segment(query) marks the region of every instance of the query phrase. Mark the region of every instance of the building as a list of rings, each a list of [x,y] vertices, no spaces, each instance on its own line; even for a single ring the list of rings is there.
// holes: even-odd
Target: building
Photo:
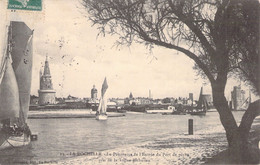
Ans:
[[[125,99],[121,98],[113,98],[109,99],[110,102],[114,102],[118,105],[124,105],[125,103]]]
[[[194,98],[193,97],[193,93],[189,93],[189,97],[188,102],[189,105],[193,106]]]
[[[30,95],[30,105],[38,105],[39,99],[40,98],[34,95]]]
[[[189,100],[193,100],[193,93],[189,93]]]
[[[153,104],[153,103],[152,99],[148,98],[147,98],[140,97],[136,98],[129,100],[129,104],[132,105],[146,105]]]
[[[44,68],[44,72],[43,75],[40,71],[40,89],[38,90],[39,96],[39,105],[55,104],[56,103],[55,98],[55,93],[56,93],[54,89],[53,88],[52,80],[51,76],[50,71],[48,60],[48,58],[46,55],[46,59]]]
[[[149,92],[149,98],[152,99],[152,94],[150,89]]]
[[[129,99],[133,99],[134,98],[132,92],[130,92]]]
[[[233,89],[233,91],[231,91],[231,98],[232,106],[234,110],[240,110],[245,101],[245,91],[240,88],[242,87],[238,86],[234,86]]]
[[[96,90],[95,85],[93,85],[93,88],[91,90],[91,98],[92,100],[96,100],[97,98],[97,88]]]

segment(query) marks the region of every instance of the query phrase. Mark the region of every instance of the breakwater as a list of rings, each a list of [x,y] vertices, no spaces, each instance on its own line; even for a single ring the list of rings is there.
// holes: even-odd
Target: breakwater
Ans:
[[[43,110],[41,109],[46,110],[61,109],[85,109],[87,108],[86,103],[85,103],[81,102],[83,103],[73,104],[61,104],[45,105],[30,105],[29,109],[30,111],[39,110]]]

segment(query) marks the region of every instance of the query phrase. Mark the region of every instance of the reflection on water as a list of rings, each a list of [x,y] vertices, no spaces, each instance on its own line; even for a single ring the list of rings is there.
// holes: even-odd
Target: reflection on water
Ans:
[[[68,157],[75,156],[75,154],[98,151],[115,148],[128,144],[138,143],[153,140],[157,138],[164,137],[174,134],[180,134],[187,133],[188,128],[188,119],[193,118],[194,120],[194,130],[196,135],[196,130],[205,129],[209,127],[220,125],[219,116],[217,112],[211,112],[204,116],[176,115],[146,114],[128,114],[124,117],[120,117],[110,118],[106,121],[98,121],[94,119],[87,118],[53,119],[29,119],[28,123],[33,133],[38,133],[38,140],[33,142],[28,146],[20,148],[0,151],[0,162],[10,163],[14,162],[55,161]],[[241,117],[244,112],[236,112],[235,117],[241,120]]]

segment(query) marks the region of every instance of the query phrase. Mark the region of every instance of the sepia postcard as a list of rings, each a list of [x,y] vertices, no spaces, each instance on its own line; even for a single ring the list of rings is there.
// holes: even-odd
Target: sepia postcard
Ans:
[[[258,164],[260,157],[260,107],[259,92],[260,86],[259,69],[259,26],[260,4],[258,0],[0,0],[0,114],[0,164],[118,164]]]

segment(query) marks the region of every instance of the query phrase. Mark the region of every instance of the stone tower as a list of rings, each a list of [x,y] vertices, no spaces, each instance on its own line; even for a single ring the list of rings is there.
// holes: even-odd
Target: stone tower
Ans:
[[[240,88],[242,87],[238,86],[234,86],[233,89],[233,91],[231,91],[231,99],[233,106],[234,110],[240,110],[241,108],[241,107],[245,101],[245,91]]]
[[[152,94],[150,88],[149,91],[149,99],[152,99]]]
[[[131,99],[133,99],[133,95],[131,91],[129,97]]]
[[[48,58],[46,55],[46,59],[44,68],[44,72],[42,75],[40,71],[40,89],[38,90],[39,96],[39,104],[42,105],[50,104],[54,104],[56,103],[55,98],[55,93],[56,93],[54,89],[53,88],[52,80],[51,76],[50,71],[48,60]]]
[[[93,85],[93,88],[91,90],[91,98],[92,100],[96,100],[97,98],[97,88],[96,90],[95,85]]]

